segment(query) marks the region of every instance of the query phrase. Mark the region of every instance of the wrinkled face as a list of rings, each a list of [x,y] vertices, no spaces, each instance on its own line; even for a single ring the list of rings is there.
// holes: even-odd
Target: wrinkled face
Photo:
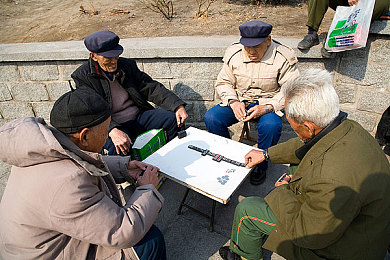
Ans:
[[[269,35],[261,44],[251,47],[244,46],[245,53],[251,61],[253,61],[257,62],[261,60],[267,50],[268,47],[271,43],[271,38]]]
[[[115,72],[117,69],[117,62],[119,58],[119,56],[115,57],[105,57],[101,55],[94,53],[92,53],[91,56],[92,59],[97,62],[102,69],[107,72]]]
[[[102,149],[108,136],[109,125],[111,120],[111,117],[110,117],[100,124],[89,129],[90,130],[88,136],[88,147],[86,150],[93,152],[99,153]]]

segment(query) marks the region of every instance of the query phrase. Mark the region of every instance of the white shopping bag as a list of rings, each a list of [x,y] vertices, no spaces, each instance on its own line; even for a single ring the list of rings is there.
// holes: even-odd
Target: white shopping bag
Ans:
[[[354,49],[365,47],[367,41],[375,0],[360,0],[355,6],[338,6],[337,8],[329,30],[325,44],[325,49],[331,52],[337,52]]]

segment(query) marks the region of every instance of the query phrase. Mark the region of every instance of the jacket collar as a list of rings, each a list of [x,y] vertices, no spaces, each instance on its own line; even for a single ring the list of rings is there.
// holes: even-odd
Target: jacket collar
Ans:
[[[298,159],[302,160],[309,150],[320,140],[326,135],[336,128],[337,127],[346,119],[348,114],[344,112],[340,111],[339,115],[328,125],[323,129],[312,139],[303,145],[303,146],[296,150],[295,155],[296,155]]]
[[[264,55],[259,62],[267,64],[272,65],[275,59],[276,55],[276,44],[271,38],[271,42],[270,46],[268,46],[267,50]],[[243,56],[243,62],[246,63],[255,62],[250,60],[248,56],[246,54],[244,48],[244,46],[242,46],[242,52],[241,52]]]
[[[108,168],[104,162],[101,155],[97,153],[90,152],[82,150],[76,145],[66,136],[62,133],[53,127],[49,127],[49,128],[55,137],[64,149],[68,156],[70,157],[86,170],[90,174],[94,176],[103,176],[108,175]]]

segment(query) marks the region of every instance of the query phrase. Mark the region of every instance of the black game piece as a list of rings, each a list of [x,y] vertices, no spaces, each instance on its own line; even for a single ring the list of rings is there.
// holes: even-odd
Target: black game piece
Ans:
[[[177,134],[179,139],[180,139],[187,136],[187,134],[185,130],[181,130],[180,132],[179,130]]]

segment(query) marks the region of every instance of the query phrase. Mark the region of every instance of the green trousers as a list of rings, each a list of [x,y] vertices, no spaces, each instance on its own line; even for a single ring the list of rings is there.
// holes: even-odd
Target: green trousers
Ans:
[[[348,0],[308,0],[308,15],[307,26],[317,31],[318,31],[319,27],[328,8],[329,7],[335,10],[337,6],[348,6]],[[389,10],[390,0],[376,0],[375,3],[373,13],[372,20],[375,20],[385,13]]]
[[[265,241],[265,238],[271,233],[277,222],[277,219],[262,197],[248,197],[238,204],[236,208],[232,228],[232,232],[230,245],[230,249],[237,254],[249,260],[257,260],[262,259],[262,246]]]

